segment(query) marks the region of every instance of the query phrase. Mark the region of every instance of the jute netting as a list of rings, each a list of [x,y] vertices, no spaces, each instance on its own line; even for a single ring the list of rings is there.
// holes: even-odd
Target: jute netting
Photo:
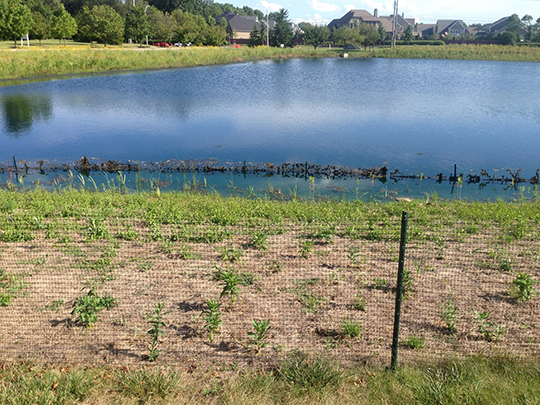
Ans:
[[[0,229],[0,314],[0,355],[3,361],[29,359],[52,364],[140,364],[148,361],[152,314],[159,302],[163,303],[162,320],[164,324],[158,343],[158,364],[270,363],[294,350],[312,354],[323,352],[343,362],[362,361],[389,364],[391,351],[399,243],[399,217],[384,223],[281,223],[273,225],[167,224],[147,220],[79,218],[36,219]],[[540,279],[540,245],[532,235],[510,235],[494,225],[479,226],[458,222],[425,225],[411,218],[405,265],[406,270],[405,297],[401,319],[400,361],[508,352],[522,357],[539,354],[540,309],[533,282]],[[97,321],[87,328],[73,309],[90,291],[96,297],[113,299],[115,304],[96,313]],[[211,342],[207,317],[207,299],[220,301],[219,322]],[[254,336],[254,321],[268,321],[269,326],[258,344]],[[226,289],[232,278],[234,288]]]

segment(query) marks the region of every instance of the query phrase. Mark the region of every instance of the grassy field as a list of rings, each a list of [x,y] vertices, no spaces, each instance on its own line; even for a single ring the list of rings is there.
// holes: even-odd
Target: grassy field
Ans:
[[[153,47],[140,47],[136,45],[110,46],[105,48],[101,45],[91,48],[89,44],[68,42],[66,47],[60,45],[55,41],[44,41],[41,46],[33,43],[30,48],[13,49],[13,44],[8,42],[0,43],[0,79],[17,79],[56,75],[62,75],[142,69],[156,69],[234,63],[256,60],[267,59],[314,57],[338,57],[343,51],[338,48],[320,48],[316,50],[307,46],[292,49],[268,48],[264,47],[231,49],[230,47],[212,48],[177,48],[165,49]],[[540,61],[540,48],[528,47],[492,46],[470,46],[449,45],[432,47],[422,46],[400,46],[395,49],[379,48],[372,50],[356,50],[349,52],[349,57],[416,58],[464,59],[518,61]]]
[[[540,204],[536,202],[509,203],[441,202],[373,203],[252,200],[189,192],[127,194],[113,187],[99,194],[81,189],[58,192],[0,190],[0,353],[0,402],[7,404],[38,403],[301,403],[445,403],[534,403],[540,395],[540,369],[538,365],[538,297],[508,290],[517,274],[527,273],[539,279]],[[401,365],[395,373],[384,371],[389,359],[399,221],[403,209],[410,213],[407,267],[411,276],[402,324]],[[108,296],[117,301],[108,311],[102,311],[91,325],[73,311],[92,286],[97,300]],[[258,337],[248,333],[254,320],[269,319],[271,328]],[[211,326],[208,299],[218,300],[221,321]],[[490,311],[491,319],[480,324],[472,318],[473,309]],[[157,357],[150,362],[155,325],[165,333],[154,340]],[[157,302],[163,302],[162,317],[156,318]]]
[[[395,373],[364,366],[345,368],[323,357],[308,359],[293,356],[277,364],[271,369],[233,369],[225,367],[194,369],[185,366],[181,369],[161,368],[94,367],[54,368],[28,363],[13,365],[1,364],[0,377],[0,401],[4,404],[69,404],[74,403],[113,404],[177,404],[351,404],[535,404],[540,396],[540,369],[537,361],[519,361],[511,357],[499,356],[490,358],[476,357],[464,360],[449,360],[400,368]]]

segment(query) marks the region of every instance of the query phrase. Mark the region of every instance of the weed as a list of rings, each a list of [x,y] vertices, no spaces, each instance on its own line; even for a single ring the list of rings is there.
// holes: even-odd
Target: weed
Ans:
[[[11,305],[12,299],[16,297],[19,292],[25,288],[26,288],[26,284],[24,280],[23,276],[10,273],[6,272],[5,269],[0,269],[0,306],[7,306]]]
[[[457,307],[454,303],[453,299],[450,299],[445,302],[441,304],[439,316],[446,325],[447,329],[450,333],[454,333],[456,329],[457,325],[457,318],[459,314],[459,311]]]
[[[165,336],[165,332],[163,330],[166,324],[162,321],[162,317],[170,312],[163,313],[164,303],[160,301],[155,305],[154,309],[154,313],[148,316],[148,322],[151,327],[147,332],[150,337],[149,344],[149,348],[148,361],[154,361],[158,358],[161,351],[158,347],[159,347],[159,336]]]
[[[360,267],[360,257],[364,265],[366,262],[366,256],[360,253],[361,249],[359,247],[353,246],[349,246],[348,257],[349,259],[352,263],[354,267]]]
[[[403,275],[403,280],[402,295],[404,300],[407,300],[410,296],[413,290],[413,284],[414,280],[411,274],[411,271],[407,270],[404,270]]]
[[[538,280],[534,280],[530,274],[524,273],[519,273],[513,281],[512,281],[510,294],[519,301],[525,301],[530,299],[537,294],[535,289],[533,288],[533,284],[538,283]]]
[[[300,243],[299,252],[302,258],[307,259],[308,259],[309,255],[313,250],[314,242],[311,240],[302,240],[304,241],[300,241]]]
[[[116,238],[128,241],[136,240],[139,236],[132,228],[130,225],[126,230],[122,231],[118,231],[116,235]]]
[[[326,303],[326,299],[308,290],[305,282],[298,282],[298,285],[292,290],[293,294],[297,297],[301,304],[303,310],[314,314],[318,312],[320,306]]]
[[[85,232],[85,239],[90,241],[92,240],[105,239],[109,237],[109,233],[108,229],[105,224],[103,219],[97,218],[89,218],[87,226],[84,228]]]
[[[405,339],[404,346],[410,349],[416,350],[423,349],[425,345],[425,338],[421,336],[411,335]]]
[[[364,311],[366,310],[367,302],[366,298],[364,297],[358,296],[356,293],[353,300],[352,308],[357,310]]]
[[[233,263],[239,260],[242,255],[242,251],[237,249],[234,247],[227,248],[225,247],[220,249],[220,258],[221,260],[226,261]]]
[[[174,247],[173,243],[169,240],[164,240],[166,241],[161,242],[160,246],[160,250],[164,253],[169,255],[173,253],[173,249]]]
[[[270,267],[271,272],[274,273],[278,273],[281,271],[282,271],[284,263],[280,261],[280,260],[276,258],[272,263]]]
[[[478,332],[482,334],[485,340],[489,342],[494,342],[498,340],[506,333],[506,329],[504,325],[496,325],[489,321],[490,314],[486,311],[481,312],[474,310],[474,319],[478,325]]]
[[[317,240],[320,243],[329,244],[333,242],[333,237],[335,233],[335,226],[326,225],[328,226],[322,226],[317,228],[311,232],[303,236],[305,239],[313,241]]]
[[[372,285],[372,288],[382,290],[380,289],[385,289],[388,285],[388,281],[382,278],[375,278]]]
[[[250,246],[251,246],[259,250],[267,250],[268,248],[268,242],[266,233],[262,231],[256,231],[251,235],[251,239]]]
[[[221,271],[219,274],[219,280],[223,282],[223,289],[219,297],[222,298],[225,296],[230,296],[231,302],[235,302],[241,290],[238,286],[241,282],[239,275],[234,273],[231,269],[227,271]]]
[[[256,346],[255,347],[257,354],[259,353],[261,349],[267,346],[268,331],[272,328],[269,325],[269,320],[252,320],[252,322],[255,332],[248,332],[248,336],[250,337],[250,345]]]
[[[349,319],[345,319],[342,323],[340,333],[341,336],[345,338],[355,338],[361,336],[361,332],[362,328],[360,323],[358,322],[353,321]]]
[[[202,259],[203,255],[203,254],[199,252],[195,252],[191,251],[189,247],[185,245],[183,245],[177,252],[179,258],[186,260],[198,260]]]
[[[139,271],[145,272],[150,271],[153,266],[154,262],[152,261],[145,261],[138,259],[137,260],[137,267]]]
[[[205,328],[208,332],[210,342],[213,342],[214,333],[218,330],[222,323],[221,317],[222,313],[218,312],[218,311],[222,304],[218,301],[214,299],[206,299],[206,303],[207,309],[203,310],[202,314],[204,319],[206,322]]]
[[[337,389],[345,379],[345,374],[341,367],[335,362],[321,355],[311,358],[302,353],[296,352],[289,356],[279,364],[276,371],[277,377],[294,386],[309,390],[320,391],[326,388],[330,388]]]
[[[73,306],[72,315],[77,315],[76,322],[80,325],[91,328],[98,319],[97,317],[98,313],[105,309],[109,310],[117,305],[117,300],[108,295],[101,297],[98,296],[94,288],[91,288],[86,295],[75,299]]]

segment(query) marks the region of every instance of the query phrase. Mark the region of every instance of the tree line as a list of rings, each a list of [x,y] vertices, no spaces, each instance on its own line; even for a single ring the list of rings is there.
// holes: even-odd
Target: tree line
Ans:
[[[161,41],[189,43],[218,46],[227,42],[226,20],[216,23],[216,17],[227,12],[243,15],[255,15],[263,19],[262,12],[246,6],[237,8],[231,4],[222,4],[209,0],[59,0],[0,0],[0,40],[17,40],[28,33],[31,39],[38,40],[54,38],[60,40],[73,39],[85,42],[96,41],[106,44],[120,44],[131,38],[136,44],[145,41],[147,36]]]

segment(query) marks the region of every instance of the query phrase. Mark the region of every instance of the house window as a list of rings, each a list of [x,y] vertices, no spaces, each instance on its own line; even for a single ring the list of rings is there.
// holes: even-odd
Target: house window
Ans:
[[[451,29],[450,32],[452,35],[460,35],[461,33],[462,32],[458,29]]]

